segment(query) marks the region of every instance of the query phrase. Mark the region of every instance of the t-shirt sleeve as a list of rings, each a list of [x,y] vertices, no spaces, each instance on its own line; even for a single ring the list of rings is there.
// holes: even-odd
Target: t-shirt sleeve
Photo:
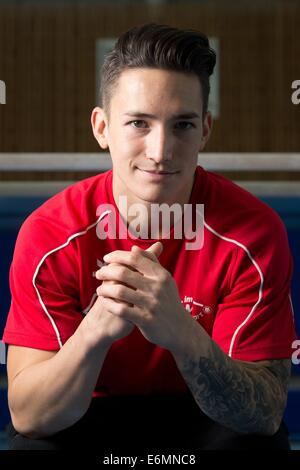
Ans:
[[[81,307],[78,291],[78,276],[76,264],[76,251],[70,242],[66,244],[67,237],[63,236],[58,223],[56,226],[31,215],[24,223],[19,231],[9,275],[11,298],[11,304],[3,337],[4,343],[46,350],[58,350],[76,330],[82,319]]]
[[[291,358],[293,350],[292,343],[297,337],[295,329],[294,318],[291,296],[291,282],[293,267],[293,262],[284,225],[277,215],[267,216],[266,223],[256,227],[248,245],[241,243],[236,246],[236,257],[231,274],[231,285],[221,298],[218,307],[212,333],[212,337],[222,348],[227,354],[236,359],[250,361]]]

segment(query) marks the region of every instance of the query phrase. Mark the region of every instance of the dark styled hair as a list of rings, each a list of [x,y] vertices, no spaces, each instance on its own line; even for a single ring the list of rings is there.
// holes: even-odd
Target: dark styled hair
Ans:
[[[132,28],[120,36],[113,49],[106,57],[102,66],[100,96],[103,108],[108,111],[111,97],[121,74],[124,70],[134,68],[154,68],[175,71],[197,75],[202,86],[203,104],[203,117],[207,111],[210,88],[209,78],[213,71],[217,59],[214,50],[210,48],[208,38],[200,32],[192,30],[183,30],[165,25],[150,23]]]

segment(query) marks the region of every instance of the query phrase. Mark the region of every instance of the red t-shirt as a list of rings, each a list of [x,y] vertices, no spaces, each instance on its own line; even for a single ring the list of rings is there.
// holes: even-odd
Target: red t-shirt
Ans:
[[[249,361],[290,358],[293,351],[291,346],[296,337],[290,294],[292,262],[285,228],[277,214],[265,204],[227,179],[197,167],[189,203],[204,204],[204,244],[200,250],[186,250],[186,239],[163,239],[164,250],[158,260],[175,278],[183,306],[220,346],[232,358]],[[94,276],[105,254],[115,250],[130,250],[134,243],[146,250],[154,240],[112,239],[100,240],[97,231],[99,220],[103,223],[108,215],[104,204],[111,204],[119,215],[112,191],[112,170],[73,184],[47,201],[30,215],[23,224],[18,235],[10,275],[12,301],[3,338],[5,343],[45,350],[58,350],[74,332],[97,298],[96,289],[100,283]],[[187,387],[170,352],[151,343],[136,328],[126,337],[113,343],[105,359],[95,391],[95,395],[143,394],[187,391]],[[123,223],[123,234],[127,229]]]

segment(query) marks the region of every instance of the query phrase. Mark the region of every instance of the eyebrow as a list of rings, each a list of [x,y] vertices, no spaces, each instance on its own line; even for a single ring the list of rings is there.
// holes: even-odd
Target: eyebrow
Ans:
[[[158,119],[158,117],[152,114],[138,112],[136,111],[131,111],[123,114],[126,116],[141,118],[145,118]],[[195,112],[185,112],[177,115],[175,115],[171,118],[172,120],[177,119],[190,119],[201,118],[199,114]]]

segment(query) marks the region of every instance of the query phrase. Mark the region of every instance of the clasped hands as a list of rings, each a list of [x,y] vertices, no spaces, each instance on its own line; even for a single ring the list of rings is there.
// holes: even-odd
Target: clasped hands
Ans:
[[[125,251],[117,250],[104,256],[104,260],[107,264],[101,267],[96,273],[96,278],[103,282],[97,289],[97,295],[101,297],[107,311],[136,325],[147,340],[161,347],[171,350],[176,348],[191,318],[182,305],[176,283],[173,277],[159,262],[157,258],[161,254],[163,247],[161,242],[155,242],[148,250],[144,250],[134,245],[131,251]]]

